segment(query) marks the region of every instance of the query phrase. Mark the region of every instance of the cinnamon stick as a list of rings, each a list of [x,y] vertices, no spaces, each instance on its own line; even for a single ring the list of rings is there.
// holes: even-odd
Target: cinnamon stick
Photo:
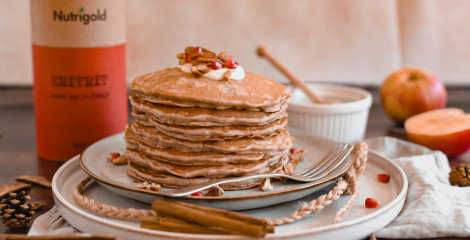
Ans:
[[[52,183],[47,179],[43,176],[24,175],[21,175],[16,178],[17,181],[23,182],[31,184],[35,184],[46,188],[52,188]]]
[[[229,234],[231,233],[222,229],[211,228],[198,224],[179,219],[170,217],[157,216],[159,217],[146,217],[141,219],[141,227],[144,228],[163,231],[172,232],[186,233],[201,234]]]
[[[84,236],[71,234],[69,235],[54,235],[36,236],[32,236],[17,234],[5,234],[7,235],[0,234],[0,240],[83,240],[90,239],[97,240],[113,240],[116,238],[112,236],[100,235],[96,235]]]
[[[153,202],[152,209],[160,215],[164,215],[174,217],[205,226],[223,229],[233,234],[246,235],[256,237],[263,237],[268,233],[274,233],[274,227],[268,223],[265,219],[257,218],[244,214],[232,211],[218,209],[170,200],[165,198],[159,198]]]

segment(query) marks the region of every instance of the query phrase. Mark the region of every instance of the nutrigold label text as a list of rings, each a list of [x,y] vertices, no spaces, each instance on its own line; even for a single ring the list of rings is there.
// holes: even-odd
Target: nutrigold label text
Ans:
[[[65,12],[61,10],[53,10],[53,21],[66,22],[79,22],[85,24],[83,25],[87,25],[91,22],[100,21],[106,21],[107,15],[107,10],[105,9],[101,10],[97,9],[95,13],[85,13],[84,10],[85,12],[84,7],[80,8],[78,13],[70,11],[71,12]]]

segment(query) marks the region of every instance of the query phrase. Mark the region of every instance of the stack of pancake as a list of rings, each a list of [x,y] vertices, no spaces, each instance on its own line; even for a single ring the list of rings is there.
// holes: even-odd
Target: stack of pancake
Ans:
[[[286,100],[289,96],[286,87],[258,74],[247,72],[242,80],[229,79],[218,80],[185,72],[175,67],[154,72],[136,78],[130,86],[134,93],[130,96],[134,121],[127,127],[125,135],[127,146],[124,156],[128,161],[127,173],[138,180],[158,183],[165,187],[179,188],[207,181],[211,179],[275,172],[281,172],[288,161],[288,152],[292,144],[291,138],[287,130]],[[224,190],[246,189],[259,185],[262,179],[239,182],[221,185]]]

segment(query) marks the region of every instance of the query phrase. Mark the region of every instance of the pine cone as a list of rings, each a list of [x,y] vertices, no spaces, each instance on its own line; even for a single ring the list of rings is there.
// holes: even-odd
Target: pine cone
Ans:
[[[463,163],[456,166],[454,166],[449,174],[449,180],[452,185],[457,185],[461,187],[466,186],[470,186],[470,166],[467,164],[463,164]]]
[[[32,218],[35,212],[31,205],[28,201],[29,201],[31,196],[27,195],[30,189],[31,185],[22,183],[14,183],[5,185],[0,188],[0,221],[10,228],[20,228],[25,226]]]

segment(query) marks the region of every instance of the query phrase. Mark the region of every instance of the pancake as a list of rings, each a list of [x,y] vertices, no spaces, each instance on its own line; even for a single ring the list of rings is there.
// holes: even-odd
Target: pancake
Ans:
[[[133,163],[129,163],[127,169],[127,173],[131,176],[142,181],[147,181],[154,182],[160,184],[165,187],[172,188],[179,188],[186,187],[191,185],[198,184],[210,181],[214,179],[222,179],[224,178],[203,177],[187,178],[183,178],[173,175],[165,173],[157,172],[150,170],[146,168]],[[251,180],[237,182],[219,185],[225,190],[235,190],[246,189],[258,186],[263,179],[255,179]],[[261,171],[252,173],[252,175],[256,174],[260,174],[278,172],[283,172],[282,167],[286,164],[288,160],[287,156],[280,158],[280,161]]]
[[[189,152],[203,152],[207,151],[227,153],[239,153],[243,154],[250,153],[269,153],[289,150],[292,144],[290,136],[285,129],[274,135],[264,139],[247,138],[249,137],[235,139],[230,141],[212,141],[208,142],[186,141],[170,137],[151,127],[146,127],[136,121],[126,129],[125,139],[129,142],[153,148],[171,148],[182,151]]]
[[[264,169],[278,162],[280,158],[284,157],[286,154],[264,158],[259,161],[249,163],[216,165],[197,166],[179,165],[166,161],[160,161],[142,152],[137,151],[127,150],[125,156],[130,159],[130,162],[155,172],[166,173],[185,178],[200,177],[212,177],[216,178],[230,176],[237,176],[255,172],[264,171]]]
[[[282,152],[275,154],[255,155],[255,157],[252,155],[248,155],[244,158],[222,158],[224,157],[216,158],[202,158],[202,160],[196,161],[191,161],[179,159],[180,158],[172,159],[164,158],[159,151],[159,149],[153,148],[143,144],[136,143],[135,145],[131,146],[135,142],[129,141],[129,146],[126,150],[126,154],[129,151],[134,151],[139,152],[148,156],[153,159],[157,160],[161,162],[165,162],[176,165],[185,166],[205,166],[205,167],[226,165],[227,164],[245,164],[256,163],[263,160],[263,158],[268,158],[274,155],[279,155],[287,152]],[[131,160],[133,156],[124,154],[124,156]]]
[[[264,158],[266,154],[260,153],[249,153],[245,154],[229,153],[203,152],[185,152],[169,148],[156,148],[150,147],[151,151],[148,150],[148,154],[151,154],[152,156],[161,158],[168,159],[176,163],[183,165],[189,165],[193,163],[204,163],[204,165],[208,165],[206,163],[218,162],[222,164],[241,162],[251,162],[258,161]],[[128,141],[126,144],[127,150],[132,150],[139,149],[140,146],[132,141]]]
[[[185,126],[165,124],[160,123],[149,118],[147,122],[140,120],[136,120],[146,126],[151,126],[168,136],[180,139],[192,141],[212,141],[233,139],[245,137],[258,138],[265,138],[276,134],[287,127],[287,118],[285,117],[264,125],[258,126],[241,126],[237,125],[225,126],[201,127],[197,126]]]
[[[289,96],[288,90],[285,86],[270,79],[264,76],[249,72],[245,72],[245,78],[241,80],[234,80],[220,81],[202,76],[195,78],[194,74],[189,74],[182,71],[175,67],[153,72],[138,77],[132,82],[130,86],[132,90],[140,94],[141,99],[154,103],[174,106],[187,107],[200,107],[220,109],[227,109],[231,108],[238,109],[259,110],[267,112],[274,112],[279,111]]]
[[[219,109],[192,107],[179,107],[157,104],[141,100],[138,95],[133,94],[129,97],[133,108],[132,115],[137,119],[146,119],[151,115],[153,120],[160,123],[189,126],[219,126],[242,125],[263,125],[273,121],[284,117],[287,109],[287,103],[284,103],[277,112],[270,112],[228,109],[221,110]]]
[[[145,181],[154,182],[160,184],[164,187],[171,188],[178,188],[187,187],[196,184],[204,183],[212,180],[215,178],[202,178],[204,177],[196,178],[182,178],[167,174],[161,173],[155,173],[150,171],[149,169],[132,164],[129,164],[127,170],[127,174],[132,177],[136,179],[141,181]],[[238,182],[223,184],[219,186],[225,190],[239,190],[252,188],[257,186],[261,183],[262,179],[251,179],[253,180],[240,181]]]

